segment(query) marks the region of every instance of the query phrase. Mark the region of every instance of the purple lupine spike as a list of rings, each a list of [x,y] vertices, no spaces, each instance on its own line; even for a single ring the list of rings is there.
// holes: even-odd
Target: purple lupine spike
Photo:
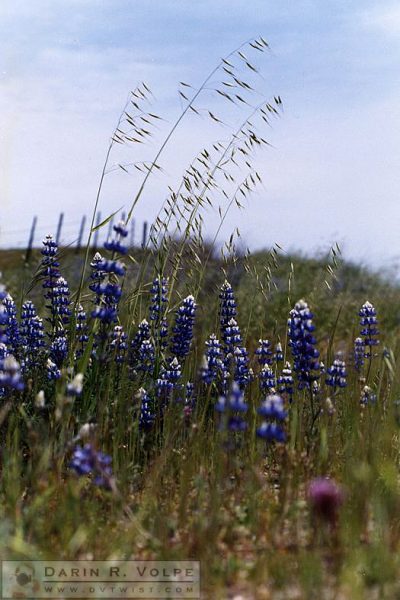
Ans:
[[[248,353],[245,347],[239,346],[234,349],[234,381],[242,388],[249,384],[253,377],[253,373],[249,366],[249,360]]]
[[[299,389],[309,388],[311,391],[313,382],[319,378],[319,373],[320,365],[318,360],[319,354],[318,350],[315,348],[316,340],[313,334],[315,327],[312,320],[313,314],[304,300],[300,300],[295,306],[290,313],[290,317],[288,321],[288,327],[289,345],[292,351],[294,362],[294,370],[297,376]]]
[[[144,340],[140,346],[138,352],[138,362],[137,371],[145,373],[153,373],[155,364],[155,349],[153,344],[151,340]]]
[[[180,364],[176,357],[170,360],[168,366],[163,368],[161,372],[160,376],[157,380],[156,386],[157,392],[157,396],[167,401],[171,396],[174,390],[178,390],[180,386],[179,382],[182,373],[182,369]]]
[[[90,444],[86,444],[84,447],[76,446],[69,466],[80,476],[88,475],[92,475],[94,484],[98,486],[110,489],[112,488],[112,469],[111,465],[112,461],[111,457],[103,453],[98,451]]]
[[[38,316],[34,305],[31,301],[27,301],[22,305],[20,332],[22,361],[22,369],[24,373],[36,368],[42,363],[43,357],[43,350],[45,346],[45,339],[44,328],[42,319]]]
[[[217,380],[220,373],[222,373],[224,366],[222,358],[223,354],[221,345],[215,334],[211,334],[206,342],[205,364],[201,371],[201,375],[202,379],[205,383],[210,384]]]
[[[258,375],[260,388],[264,394],[269,394],[274,393],[276,386],[276,381],[275,374],[271,367],[267,363],[262,369]]]
[[[117,364],[122,364],[125,362],[128,345],[127,342],[127,336],[122,327],[118,325],[114,327],[111,341],[110,346],[111,351],[114,356],[114,359]]]
[[[197,306],[193,296],[190,295],[185,298],[176,313],[176,318],[171,345],[171,353],[175,356],[182,361],[189,353],[193,337],[193,330],[196,311]]]
[[[220,396],[215,406],[215,410],[221,415],[220,424],[220,430],[225,428],[231,432],[243,432],[247,427],[247,423],[243,417],[244,413],[248,411],[248,406],[244,398],[244,394],[237,383],[233,382],[231,391],[226,395]],[[226,414],[226,419],[221,417]]]
[[[235,319],[237,313],[237,309],[234,294],[232,287],[228,281],[225,281],[221,287],[219,296],[220,302],[219,317],[220,315],[220,326],[223,339],[224,337],[224,332],[229,323],[231,319]]]
[[[339,358],[336,358],[333,363],[331,367],[329,367],[327,371],[326,384],[334,389],[338,388],[342,388],[346,387],[347,383],[347,374],[345,362]]]
[[[103,325],[107,326],[117,321],[119,303],[122,293],[121,287],[117,281],[117,277],[125,275],[125,267],[123,263],[113,258],[109,260],[97,253],[91,262],[92,272],[91,278],[93,283],[90,285],[90,289],[96,294],[95,299],[95,307],[92,313],[92,317],[99,320]],[[126,237],[125,233],[124,225],[120,223],[116,226],[114,226],[115,236],[111,241],[105,243],[105,248],[112,251],[113,253],[124,254],[126,249],[123,243],[123,238]]]
[[[274,441],[282,443],[286,442],[286,435],[283,424],[287,416],[287,412],[284,408],[284,405],[282,397],[276,394],[270,394],[262,403],[258,410],[258,414],[263,418],[263,421],[256,431],[257,436],[268,441]]]
[[[278,389],[279,393],[282,394],[287,395],[290,403],[292,400],[293,393],[294,387],[294,383],[291,366],[290,362],[287,361],[277,381]]]
[[[21,373],[20,365],[12,354],[7,354],[7,350],[4,344],[1,344],[0,355],[0,397],[4,397],[8,393],[12,391],[21,391],[24,389],[24,385]]]
[[[13,299],[10,294],[7,294],[3,301],[4,305],[8,318],[8,322],[6,328],[6,334],[8,342],[7,342],[12,354],[17,357],[19,353],[20,341],[20,337],[19,326],[17,318],[17,312],[14,300]]]
[[[156,415],[155,414],[151,399],[147,392],[144,388],[140,388],[138,392],[138,397],[140,402],[139,425],[139,430],[144,431],[151,429],[154,423]]]
[[[274,358],[276,362],[276,363],[283,362],[284,358],[284,356],[282,346],[283,345],[279,342],[278,342],[275,349],[275,353]]]
[[[87,343],[89,339],[88,331],[87,316],[85,311],[80,303],[76,310],[76,323],[75,327],[76,331],[76,337],[78,344],[76,354],[77,358],[83,356]]]
[[[360,372],[364,364],[364,360],[365,348],[363,339],[361,337],[357,337],[354,342],[354,349],[353,353],[354,367],[357,372]]]
[[[118,224],[113,226],[113,229],[116,235],[109,241],[105,242],[104,247],[109,251],[113,253],[125,255],[128,250],[126,246],[123,241],[128,235],[128,231],[123,221],[120,221]]]
[[[363,339],[365,348],[364,357],[367,359],[372,359],[373,355],[372,350],[373,347],[379,344],[377,337],[379,334],[379,330],[377,327],[378,322],[376,310],[372,304],[368,301],[364,303],[359,312],[361,329],[360,334]]]
[[[269,340],[265,339],[259,339],[259,345],[255,352],[258,362],[261,368],[267,365],[272,365],[272,352],[271,347]]]

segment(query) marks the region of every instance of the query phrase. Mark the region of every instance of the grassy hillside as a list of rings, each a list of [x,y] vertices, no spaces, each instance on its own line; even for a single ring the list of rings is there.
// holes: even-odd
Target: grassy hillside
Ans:
[[[32,352],[26,337],[16,342],[13,320],[2,324],[9,355],[13,352],[23,369],[19,388],[19,367],[14,367],[14,379],[7,379],[9,363],[0,362],[5,388],[1,389],[2,465],[3,486],[0,497],[3,528],[1,556],[22,559],[55,558],[197,559],[201,561],[203,597],[217,599],[238,596],[248,599],[333,597],[336,592],[343,598],[398,597],[400,568],[398,561],[400,492],[398,459],[400,448],[398,397],[400,390],[397,366],[400,289],[380,276],[332,256],[311,259],[264,252],[223,261],[210,257],[206,247],[194,271],[189,249],[176,272],[173,251],[162,273],[170,278],[164,294],[151,287],[161,254],[136,251],[125,257],[126,275],[109,280],[122,286],[117,324],[90,318],[95,296],[86,279],[80,298],[86,311],[87,337],[82,342],[73,317],[54,321],[54,300],[43,301],[43,282],[48,276],[37,266],[43,257],[36,251],[27,266],[19,251],[2,251],[0,257],[3,280],[15,299],[22,335],[25,330],[19,309],[28,298],[34,301],[46,327],[45,346]],[[288,311],[303,297],[314,311],[315,339],[308,342],[328,368],[336,355],[347,361],[347,387],[330,387],[325,369],[319,366],[315,384],[303,384],[287,336]],[[352,343],[360,331],[358,310],[367,299],[374,303],[379,319],[379,345],[356,371]],[[177,311],[187,293],[194,293],[197,307],[190,353],[179,357],[179,369],[172,360],[179,347]],[[313,477],[327,477],[340,489],[340,502],[319,514],[306,492]],[[283,412],[274,414],[285,438],[267,439],[256,435],[263,421],[261,404],[279,390]],[[72,310],[84,256],[63,248],[59,253],[60,271],[68,280],[72,293],[63,305]],[[111,457],[112,475],[93,463],[88,476],[78,469],[79,445],[87,443],[91,453],[101,450]],[[204,379],[206,340],[214,331],[222,342],[215,378]],[[284,365],[272,355],[278,341],[294,369],[293,396],[279,384]],[[153,354],[132,354],[140,320],[153,314],[146,344]],[[223,310],[235,311],[239,334],[230,353]],[[271,357],[266,356],[269,380],[264,377],[257,348],[261,337],[270,339]],[[246,409],[228,407],[237,381]],[[169,329],[166,346],[161,340],[162,321],[153,315],[164,310]],[[227,277],[235,299],[227,303],[218,296]],[[102,483],[96,484],[96,470],[100,470]],[[309,356],[301,368],[311,369]],[[67,353],[59,355],[62,339]],[[107,306],[105,294],[98,305]]]

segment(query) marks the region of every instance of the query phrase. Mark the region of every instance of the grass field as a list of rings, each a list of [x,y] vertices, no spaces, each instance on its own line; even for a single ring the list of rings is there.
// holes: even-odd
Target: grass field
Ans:
[[[400,592],[398,584],[399,504],[399,445],[398,378],[396,366],[399,290],[382,279],[337,258],[332,269],[332,256],[309,259],[266,253],[223,262],[212,258],[204,286],[196,296],[196,319],[185,328],[182,298],[192,291],[193,281],[182,274],[171,294],[171,279],[162,292],[150,279],[135,287],[145,252],[133,251],[129,275],[120,278],[124,292],[117,304],[121,329],[115,334],[113,321],[90,317],[92,309],[115,302],[88,290],[85,284],[82,294],[87,320],[75,319],[74,299],[65,288],[42,287],[52,269],[58,270],[77,286],[83,256],[61,249],[60,268],[53,247],[49,256],[35,255],[27,267],[19,251],[1,252],[0,261],[8,287],[15,297],[19,324],[5,298],[2,325],[8,355],[13,354],[22,366],[24,388],[19,390],[19,368],[3,359],[2,450],[2,556],[9,558],[91,558],[200,559],[204,598],[352,598],[396,597]],[[286,336],[289,311],[302,296],[310,302],[314,315],[316,347],[325,366],[312,372],[310,359],[294,358]],[[364,366],[355,369],[353,343],[362,328],[358,311],[367,298],[375,304],[379,319],[379,345],[362,347]],[[308,485],[315,477],[330,477],[339,487],[344,501],[322,514],[307,496]],[[112,476],[98,463],[87,476],[72,462],[76,446],[86,443],[112,457]],[[263,420],[272,420],[258,412],[265,398],[279,392],[285,414],[266,412],[285,434],[285,442],[255,434]],[[44,345],[31,352],[36,337],[29,333],[29,316],[18,317],[27,297],[33,297],[45,322]],[[347,387],[326,385],[327,371],[338,352],[347,363]],[[214,332],[220,342],[214,375],[210,350],[205,364],[206,340]],[[293,371],[293,395],[279,382],[287,359]],[[147,354],[138,351],[138,325],[147,317]],[[236,338],[227,332],[226,310],[237,322]],[[276,343],[282,343],[283,360],[275,360]],[[218,296],[227,276],[234,284]],[[168,325],[167,337],[160,337],[164,317]],[[173,275],[173,262],[166,265],[165,276]],[[232,392],[244,397],[230,406]],[[103,473],[103,482],[95,483],[96,469]],[[147,257],[149,273],[154,269],[154,257]],[[261,354],[256,352],[260,339],[265,340]],[[49,356],[55,365],[53,375],[47,363]],[[73,378],[83,373],[83,387]],[[179,358],[179,367],[171,364],[175,353]],[[48,262],[36,269],[36,259]],[[302,367],[295,371],[293,357]],[[237,381],[239,393],[231,387]]]

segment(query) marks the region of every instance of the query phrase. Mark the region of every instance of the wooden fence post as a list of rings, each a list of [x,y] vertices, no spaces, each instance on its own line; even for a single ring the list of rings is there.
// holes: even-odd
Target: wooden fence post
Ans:
[[[77,240],[76,250],[76,254],[78,254],[81,248],[81,247],[83,236],[86,220],[86,216],[83,216],[81,222],[78,239]]]
[[[147,240],[147,236],[148,224],[146,220],[143,224],[142,244],[142,249],[144,249],[146,245]]]
[[[33,219],[31,227],[30,232],[28,243],[25,254],[25,262],[29,262],[30,257],[31,255],[34,242],[35,228],[36,230],[37,220],[37,216],[34,216]]]
[[[64,212],[60,213],[57,229],[56,238],[56,242],[58,246],[60,244],[62,227],[64,218]]]

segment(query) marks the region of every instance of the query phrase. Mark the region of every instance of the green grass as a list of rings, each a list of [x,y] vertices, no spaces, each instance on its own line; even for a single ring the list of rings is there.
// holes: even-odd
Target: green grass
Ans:
[[[319,598],[338,589],[344,598],[398,597],[400,568],[398,557],[400,524],[399,449],[399,383],[394,355],[382,355],[383,347],[396,351],[398,340],[396,325],[399,290],[379,277],[353,265],[340,263],[326,286],[328,257],[317,259],[278,256],[264,284],[256,274],[264,272],[271,255],[262,252],[249,259],[243,257],[228,265],[213,258],[200,299],[196,339],[191,358],[184,370],[183,380],[193,380],[200,365],[206,336],[216,329],[217,289],[227,271],[235,283],[240,323],[248,348],[253,351],[260,336],[284,342],[289,305],[301,296],[311,299],[323,361],[337,348],[347,352],[358,329],[357,309],[367,297],[378,306],[382,332],[379,355],[374,359],[368,382],[379,395],[376,404],[361,408],[359,400],[364,382],[349,368],[349,386],[334,399],[335,414],[321,413],[313,432],[310,428],[310,406],[307,392],[296,392],[286,425],[288,444],[266,446],[254,436],[260,394],[255,380],[246,393],[249,408],[247,433],[238,437],[238,448],[227,451],[212,408],[217,393],[211,388],[199,388],[195,412],[188,422],[180,405],[172,403],[162,419],[162,428],[145,435],[138,430],[136,392],[141,385],[152,390],[151,378],[131,382],[126,373],[118,373],[111,359],[99,370],[95,364],[86,369],[84,392],[72,405],[66,403],[65,382],[69,378],[67,370],[54,388],[38,373],[23,393],[2,402],[2,486],[0,507],[2,519],[2,556],[9,558],[119,558],[176,559],[195,558],[201,561],[203,594],[207,598],[226,598],[229,592],[249,598]],[[96,443],[112,457],[118,491],[114,493],[95,487],[88,478],[77,479],[68,467],[70,442],[89,418],[97,419]],[[312,520],[304,493],[309,480],[318,475],[329,475],[342,484],[346,492],[337,535]],[[17,291],[23,273],[29,290],[28,268],[23,266],[19,253],[0,253],[5,277]],[[135,324],[148,312],[149,288],[144,284],[134,316],[129,302],[122,305],[121,320],[127,329],[131,318]],[[73,274],[82,258],[62,251],[62,272]],[[182,276],[170,304],[172,313],[180,295],[193,284]],[[34,393],[43,388],[46,396],[46,409],[35,408]],[[322,380],[321,407],[329,393]],[[134,281],[137,270],[134,263],[129,277]],[[32,295],[41,295],[39,283]],[[128,280],[125,291],[129,298],[131,292]],[[288,280],[291,272],[291,289],[288,293]]]

